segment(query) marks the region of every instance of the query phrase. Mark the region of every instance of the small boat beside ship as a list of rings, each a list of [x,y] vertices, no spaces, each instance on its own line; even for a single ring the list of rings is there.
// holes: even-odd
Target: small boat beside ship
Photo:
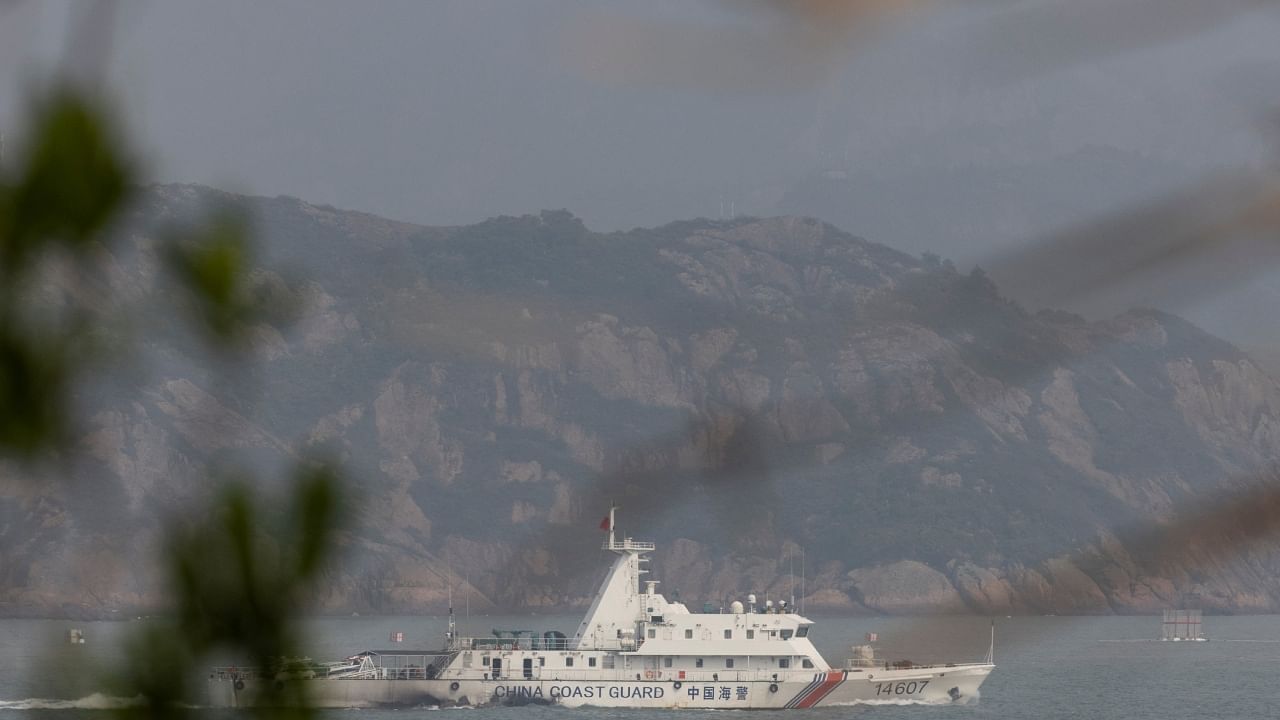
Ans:
[[[318,707],[413,706],[474,706],[534,703],[610,707],[757,709],[799,709],[880,701],[948,703],[976,697],[980,686],[994,668],[991,648],[985,662],[934,664],[878,663],[870,646],[855,647],[855,657],[839,668],[829,665],[810,642],[814,623],[784,604],[756,606],[754,595],[730,605],[727,612],[695,612],[657,592],[658,581],[642,579],[653,544],[615,535],[615,507],[604,526],[609,532],[602,549],[617,556],[572,638],[558,632],[494,631],[494,637],[458,637],[451,619],[443,648],[436,650],[368,650],[328,664],[294,664],[273,674],[226,667],[213,669],[207,684],[212,707],[247,707],[275,697],[297,696],[284,691],[289,683],[300,683],[309,701]]]

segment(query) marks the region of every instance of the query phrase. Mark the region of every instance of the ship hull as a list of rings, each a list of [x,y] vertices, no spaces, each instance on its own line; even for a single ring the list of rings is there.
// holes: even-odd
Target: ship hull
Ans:
[[[555,704],[570,707],[702,708],[739,709],[801,709],[839,705],[890,703],[939,703],[965,702],[977,697],[979,687],[995,666],[984,664],[947,667],[837,671],[793,677],[775,682],[770,679],[730,680],[710,679],[573,680],[548,678],[483,680],[477,679],[388,680],[382,679],[323,679],[286,681],[305,684],[306,695],[314,706],[328,708]],[[253,678],[236,681],[215,678],[209,680],[210,704],[215,707],[247,707],[255,704],[261,687]]]

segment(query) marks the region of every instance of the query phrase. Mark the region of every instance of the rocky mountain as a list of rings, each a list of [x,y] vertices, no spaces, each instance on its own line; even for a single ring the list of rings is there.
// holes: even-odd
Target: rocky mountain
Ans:
[[[468,227],[419,227],[285,198],[245,198],[189,186],[152,187],[110,253],[110,273],[138,317],[160,321],[137,357],[116,361],[115,380],[85,392],[78,458],[42,483],[23,482],[20,468],[0,468],[0,612],[33,614],[139,612],[164,605],[152,563],[138,562],[226,467],[277,468],[311,448],[340,455],[361,499],[317,606],[327,611],[418,612],[440,610],[450,584],[476,608],[549,609],[584,603],[604,564],[597,525],[611,500],[620,503],[622,530],[660,543],[652,568],[665,591],[695,604],[747,594],[804,595],[810,608],[883,612],[1142,612],[1177,604],[1190,594],[1211,611],[1273,611],[1280,608],[1280,544],[1252,544],[1229,560],[1193,549],[1172,558],[1151,548],[1160,529],[1264,478],[1280,444],[1280,386],[1242,352],[1173,316],[1139,309],[1099,323],[1061,312],[1025,313],[979,271],[965,275],[938,258],[918,259],[801,217],[700,221],[608,234],[593,233],[566,211],[498,218]],[[199,362],[200,346],[164,321],[174,306],[156,270],[155,228],[213,201],[238,205],[252,216],[263,245],[261,280],[307,310],[293,327],[261,326],[256,362],[229,382]]]

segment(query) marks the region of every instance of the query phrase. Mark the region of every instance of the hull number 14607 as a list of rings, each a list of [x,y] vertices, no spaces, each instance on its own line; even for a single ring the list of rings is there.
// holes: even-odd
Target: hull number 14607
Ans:
[[[911,695],[924,690],[930,681],[925,680],[921,681],[909,681],[876,683],[876,696],[889,695]]]

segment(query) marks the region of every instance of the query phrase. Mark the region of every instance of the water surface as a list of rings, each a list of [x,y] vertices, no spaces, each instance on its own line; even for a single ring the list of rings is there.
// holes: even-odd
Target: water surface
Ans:
[[[1280,616],[1206,617],[1207,643],[1154,643],[1160,628],[1159,617],[1029,617],[996,619],[996,668],[977,702],[962,706],[858,706],[788,712],[790,717],[891,720],[1096,718],[1101,720],[1252,719],[1280,716]],[[69,720],[97,720],[122,699],[106,694],[101,675],[121,663],[120,641],[143,621],[81,622],[42,620],[0,620],[0,720],[55,716]],[[815,616],[818,624],[811,638],[829,662],[839,665],[866,632],[878,632],[881,655],[920,662],[977,660],[986,654],[991,624],[988,618],[966,617],[925,619]],[[308,652],[316,660],[342,657],[363,649],[397,647],[408,650],[439,647],[446,619],[431,617],[352,617],[315,619],[305,623]],[[520,718],[570,720],[723,717],[726,711],[669,711],[532,707],[475,710],[477,718],[497,720]],[[492,628],[557,629],[572,634],[579,616],[472,617],[459,620],[463,633],[487,636]],[[438,710],[418,708],[397,710],[349,710],[324,712],[325,720],[411,720],[437,716]],[[83,629],[87,643],[69,647],[64,638],[70,627]],[[236,717],[234,712],[207,710],[209,718]],[[392,632],[404,632],[403,643],[388,643]],[[761,717],[780,714],[761,710]]]

